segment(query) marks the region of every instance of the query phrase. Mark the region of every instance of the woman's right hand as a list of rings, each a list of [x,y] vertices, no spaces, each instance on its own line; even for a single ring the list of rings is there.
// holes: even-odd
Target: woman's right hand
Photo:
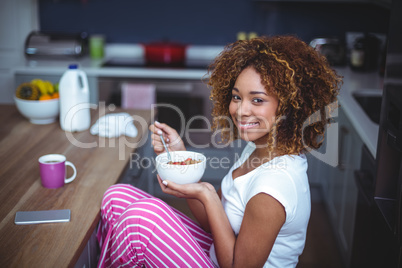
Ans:
[[[160,135],[163,135],[165,142],[167,146],[170,151],[182,151],[186,150],[184,143],[181,138],[178,134],[177,131],[166,124],[155,121],[155,124],[150,125],[149,129],[152,133],[151,135],[152,143],[155,153],[158,155],[164,152],[166,152],[165,151]]]

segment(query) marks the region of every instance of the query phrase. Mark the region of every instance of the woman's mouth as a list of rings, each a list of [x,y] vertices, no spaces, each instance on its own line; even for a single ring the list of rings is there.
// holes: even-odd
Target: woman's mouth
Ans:
[[[238,120],[238,125],[239,129],[245,130],[248,129],[253,128],[259,125],[259,123],[257,122],[239,122]]]

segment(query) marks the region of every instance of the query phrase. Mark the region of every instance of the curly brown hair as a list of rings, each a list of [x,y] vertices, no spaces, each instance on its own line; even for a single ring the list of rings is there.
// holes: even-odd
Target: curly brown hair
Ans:
[[[331,68],[325,57],[301,40],[294,36],[274,36],[272,37],[261,37],[250,40],[238,41],[228,45],[209,67],[210,78],[207,84],[212,88],[210,98],[213,102],[212,116],[214,117],[213,128],[221,130],[223,140],[230,141],[238,138],[238,132],[235,127],[232,132],[229,110],[229,106],[232,96],[232,89],[239,74],[247,67],[252,67],[261,75],[261,83],[265,86],[267,93],[274,94],[279,100],[275,124],[270,131],[267,142],[268,150],[273,151],[273,149],[281,154],[298,154],[307,151],[312,148],[316,149],[320,147],[323,141],[325,130],[325,125],[330,122],[328,115],[331,111],[331,106],[336,100],[343,79]]]

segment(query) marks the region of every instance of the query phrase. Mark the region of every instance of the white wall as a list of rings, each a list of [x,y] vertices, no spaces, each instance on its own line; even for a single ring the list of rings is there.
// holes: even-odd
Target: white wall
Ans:
[[[0,0],[0,103],[13,103],[13,97],[15,90],[13,68],[24,64],[25,59],[23,50],[25,39],[31,30],[39,30],[38,23],[38,7],[37,0]]]

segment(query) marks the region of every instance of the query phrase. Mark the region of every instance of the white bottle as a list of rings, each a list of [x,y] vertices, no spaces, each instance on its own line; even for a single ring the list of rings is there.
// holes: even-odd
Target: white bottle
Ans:
[[[59,83],[60,111],[60,125],[63,130],[71,132],[82,131],[90,128],[90,109],[88,80],[84,71],[78,69],[78,65],[71,64],[68,69],[62,76]]]

